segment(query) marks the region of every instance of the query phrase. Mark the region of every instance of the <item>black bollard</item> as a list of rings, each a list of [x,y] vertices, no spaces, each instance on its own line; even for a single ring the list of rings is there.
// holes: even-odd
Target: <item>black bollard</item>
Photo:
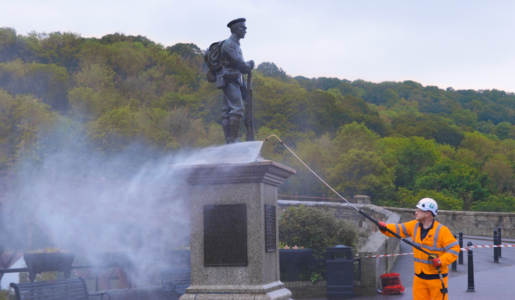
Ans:
[[[494,252],[494,263],[499,263],[498,254],[498,248],[496,247],[493,248]],[[493,242],[494,247],[496,244],[497,246],[497,241],[498,237],[497,234],[497,230],[494,229],[493,232],[494,237]]]
[[[463,248],[463,233],[461,230],[459,233],[459,242],[460,250],[458,259],[459,263],[459,264],[463,264],[463,251],[461,251],[461,248]]]
[[[502,245],[502,241],[501,226],[499,226],[498,229],[498,245]],[[502,249],[500,246],[498,249],[498,257],[501,258],[502,256]]]
[[[452,264],[452,271],[458,272],[457,271],[457,260],[455,260]],[[454,235],[455,238],[458,236]]]
[[[470,247],[472,246],[472,242],[470,240],[467,244],[468,248],[469,246],[468,255],[468,285],[467,292],[475,292],[474,283],[474,279],[473,260],[473,252],[471,248]]]

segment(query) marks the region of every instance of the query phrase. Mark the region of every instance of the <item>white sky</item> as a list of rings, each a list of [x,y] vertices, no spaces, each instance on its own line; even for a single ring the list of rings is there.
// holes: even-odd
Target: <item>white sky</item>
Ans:
[[[116,32],[134,35],[140,34],[166,46],[181,42],[192,42],[205,49],[214,41],[225,39],[230,33],[226,25],[230,20],[241,17],[247,18],[248,34],[241,44],[245,58],[260,63],[266,61],[274,62],[292,76],[321,77],[336,77],[350,80],[361,79],[374,82],[413,80],[425,85],[435,85],[441,88],[452,86],[456,89],[500,89],[515,93],[515,1],[437,0],[385,0],[295,1],[245,0],[236,1],[222,0],[167,0],[134,1],[130,0],[74,0],[0,0],[0,27],[14,27],[20,35],[34,30],[38,32],[67,31],[78,33],[85,37],[97,37]]]

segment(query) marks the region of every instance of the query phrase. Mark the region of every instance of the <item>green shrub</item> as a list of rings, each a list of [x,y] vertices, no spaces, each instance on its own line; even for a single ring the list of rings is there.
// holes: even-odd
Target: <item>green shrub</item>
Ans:
[[[314,257],[325,257],[326,247],[331,247],[337,245],[345,245],[350,247],[354,247],[356,242],[357,234],[354,228],[343,220],[338,219],[330,213],[300,205],[302,206],[289,208],[279,217],[279,238],[281,242],[291,247],[295,246],[313,249]]]
[[[0,300],[14,300],[16,299],[14,294],[11,289],[7,290],[0,290]]]

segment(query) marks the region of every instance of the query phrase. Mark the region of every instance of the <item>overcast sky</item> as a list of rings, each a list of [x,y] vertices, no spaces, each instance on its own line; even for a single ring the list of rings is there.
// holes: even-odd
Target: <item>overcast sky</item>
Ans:
[[[246,61],[252,59],[258,64],[267,61],[274,62],[292,76],[320,77],[321,76],[352,80],[361,79],[374,82],[413,80],[425,85],[435,85],[441,88],[470,89],[500,89],[515,93],[515,1],[391,0],[316,1],[222,0],[188,1],[164,0],[90,0],[86,1],[60,0],[0,0],[0,27],[14,27],[19,34],[34,32],[72,31],[84,37],[97,37],[116,32],[134,35],[140,34],[166,46],[180,42],[196,44],[204,50],[213,42],[227,38],[231,34],[226,26],[230,20],[241,17],[247,18],[248,34],[241,43]]]

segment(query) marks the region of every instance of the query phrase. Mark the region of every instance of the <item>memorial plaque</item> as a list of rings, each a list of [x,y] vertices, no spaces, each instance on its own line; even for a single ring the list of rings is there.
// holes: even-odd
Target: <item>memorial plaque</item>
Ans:
[[[238,204],[234,205],[204,205],[204,266],[245,266],[248,264],[247,255],[247,223],[246,204]]]
[[[272,205],[265,205],[265,240],[266,250],[267,252],[271,252],[276,251],[276,207]]]

